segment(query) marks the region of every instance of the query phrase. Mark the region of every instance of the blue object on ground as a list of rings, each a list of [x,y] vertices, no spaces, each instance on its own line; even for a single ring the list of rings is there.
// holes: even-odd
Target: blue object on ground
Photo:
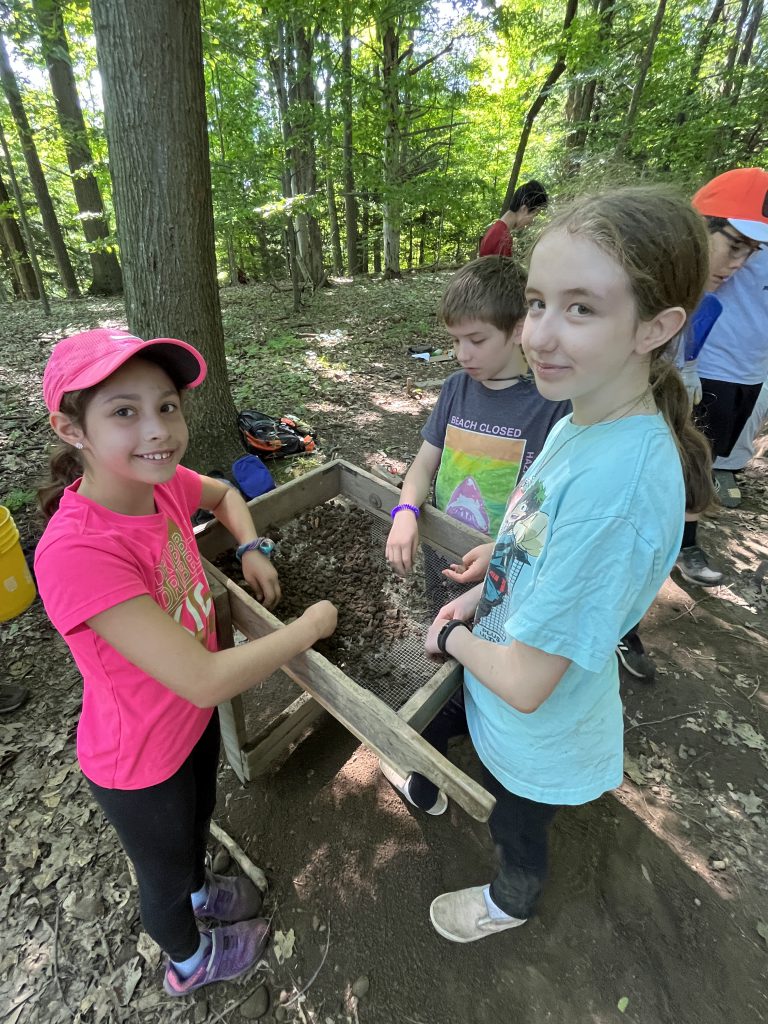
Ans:
[[[249,500],[274,489],[276,485],[267,467],[259,457],[254,455],[244,455],[232,464],[232,472],[239,488]]]

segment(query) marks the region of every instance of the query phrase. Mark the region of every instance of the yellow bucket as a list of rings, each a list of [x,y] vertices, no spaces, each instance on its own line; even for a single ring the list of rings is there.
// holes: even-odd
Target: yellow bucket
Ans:
[[[36,590],[19,542],[19,531],[9,511],[5,506],[0,506],[0,623],[14,618],[27,609],[36,596]]]

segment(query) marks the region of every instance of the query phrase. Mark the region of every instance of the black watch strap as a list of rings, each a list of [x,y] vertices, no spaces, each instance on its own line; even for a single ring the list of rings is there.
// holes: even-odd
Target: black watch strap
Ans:
[[[454,619],[446,622],[437,635],[437,646],[439,650],[443,655],[447,655],[446,644],[448,637],[452,631],[458,627],[463,627],[469,630],[471,628],[466,621],[459,619]]]

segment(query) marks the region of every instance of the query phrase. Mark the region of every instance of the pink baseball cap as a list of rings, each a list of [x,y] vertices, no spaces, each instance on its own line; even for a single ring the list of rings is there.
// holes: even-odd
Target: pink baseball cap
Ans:
[[[200,353],[188,343],[177,339],[161,338],[146,341],[120,330],[99,328],[69,336],[54,346],[43,375],[43,391],[45,403],[50,413],[59,411],[64,394],[97,385],[105,380],[128,360],[144,351],[151,349],[157,353],[161,364],[168,367],[184,388],[195,388],[204,381],[207,371],[206,362]]]

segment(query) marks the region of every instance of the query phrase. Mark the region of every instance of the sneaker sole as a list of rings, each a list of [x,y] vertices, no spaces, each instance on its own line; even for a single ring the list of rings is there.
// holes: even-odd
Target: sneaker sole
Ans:
[[[644,674],[637,671],[631,667],[625,659],[621,650],[618,646],[616,649],[616,653],[622,667],[631,675],[635,678],[642,679],[647,678]]]
[[[406,779],[395,772],[393,768],[380,759],[379,766],[381,773],[396,792],[411,806],[431,816],[439,816],[445,813],[448,807],[448,799],[445,793],[439,789],[435,804],[428,810],[420,807],[416,804],[405,789]]]

